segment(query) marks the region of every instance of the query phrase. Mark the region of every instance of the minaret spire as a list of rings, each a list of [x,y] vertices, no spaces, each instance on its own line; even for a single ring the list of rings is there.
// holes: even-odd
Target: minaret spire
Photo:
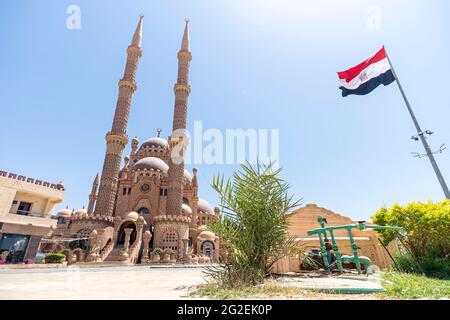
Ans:
[[[177,82],[174,86],[175,100],[173,122],[173,130],[169,142],[172,151],[178,144],[183,144],[178,156],[171,151],[171,157],[169,161],[168,182],[168,196],[166,204],[166,214],[171,215],[177,215],[181,213],[182,195],[182,180],[184,173],[184,149],[187,143],[185,133],[188,102],[188,97],[191,90],[189,84],[189,69],[192,56],[189,50],[189,37],[188,24],[189,20],[186,20],[181,48],[178,54],[178,73]]]
[[[94,212],[95,204],[95,203],[97,199],[98,181],[98,173],[92,185],[91,193],[90,193],[89,197],[88,210],[87,208],[88,214],[92,214]]]
[[[181,50],[188,51],[189,51],[189,30],[188,25],[190,21],[189,19],[185,19],[185,26],[182,40],[181,49]]]
[[[142,25],[144,16],[142,15],[140,15],[139,21],[134,34],[133,37],[132,41],[131,46],[136,46],[140,48],[141,47],[142,37]]]
[[[179,242],[177,250],[177,259],[183,259],[187,253],[189,242],[189,225],[191,222],[191,218],[186,216],[182,216],[183,179],[184,175],[184,153],[187,145],[186,132],[186,122],[188,103],[188,98],[191,90],[189,84],[189,73],[190,63],[192,56],[189,50],[189,41],[188,20],[186,20],[181,48],[177,55],[178,59],[178,72],[177,81],[173,88],[175,96],[173,123],[173,128],[171,136],[169,138],[170,152],[167,188],[167,195],[165,215],[155,218],[155,233],[153,246],[156,248],[163,247],[164,229],[162,226],[170,225],[179,233]],[[177,220],[176,225],[173,225],[175,215]]]
[[[128,138],[126,132],[132,97],[137,88],[135,77],[136,79],[137,66],[142,55],[142,51],[140,47],[142,38],[142,28],[143,16],[140,16],[131,44],[127,50],[127,59],[123,77],[119,82],[119,92],[111,131],[106,134],[106,153],[102,171],[98,194],[98,200],[96,201],[95,214],[100,215],[112,216],[114,208],[117,190],[117,184],[123,151],[128,142]]]

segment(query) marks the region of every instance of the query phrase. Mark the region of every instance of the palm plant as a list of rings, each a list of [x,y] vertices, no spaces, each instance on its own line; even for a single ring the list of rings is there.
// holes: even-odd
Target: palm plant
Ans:
[[[231,287],[242,285],[254,285],[262,282],[265,277],[269,276],[275,263],[286,256],[297,255],[299,250],[294,237],[290,237],[287,232],[288,224],[287,213],[299,205],[300,201],[294,201],[292,195],[287,194],[290,186],[280,178],[281,169],[273,170],[273,162],[266,165],[262,164],[258,161],[254,167],[248,163],[241,165],[241,169],[233,174],[233,180],[225,180],[223,175],[216,175],[211,184],[213,189],[218,193],[221,203],[222,217],[209,224],[208,228],[219,236],[221,240],[221,255],[219,267],[209,267],[206,272],[208,276],[219,282],[222,286]]]

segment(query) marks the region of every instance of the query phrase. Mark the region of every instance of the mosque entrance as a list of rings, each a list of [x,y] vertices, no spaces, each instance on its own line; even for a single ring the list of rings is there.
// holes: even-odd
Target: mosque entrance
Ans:
[[[134,222],[128,221],[129,222],[124,222],[120,227],[118,234],[117,243],[117,245],[124,245],[125,241],[125,230],[126,228],[130,228],[133,229],[133,230],[130,236],[130,245],[133,244],[136,239],[137,232],[136,231],[136,225]]]

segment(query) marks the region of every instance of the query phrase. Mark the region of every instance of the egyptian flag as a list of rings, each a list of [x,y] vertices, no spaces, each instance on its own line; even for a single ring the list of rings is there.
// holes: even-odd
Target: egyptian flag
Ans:
[[[340,87],[343,97],[350,95],[365,95],[371,92],[380,85],[383,84],[385,87],[395,81],[395,78],[393,73],[384,48],[384,47],[373,56],[360,64],[342,72],[338,72]]]

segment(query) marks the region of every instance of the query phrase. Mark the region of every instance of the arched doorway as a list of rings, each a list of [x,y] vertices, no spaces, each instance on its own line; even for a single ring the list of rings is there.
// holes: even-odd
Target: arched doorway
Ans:
[[[137,232],[136,231],[136,225],[134,222],[130,221],[126,221],[120,226],[117,239],[117,245],[124,245],[125,241],[125,230],[126,228],[130,228],[133,229],[130,236],[130,240],[129,245],[133,244],[136,239]]]
[[[203,255],[205,256],[212,257],[214,252],[214,244],[212,241],[206,240],[201,245],[201,250]]]

